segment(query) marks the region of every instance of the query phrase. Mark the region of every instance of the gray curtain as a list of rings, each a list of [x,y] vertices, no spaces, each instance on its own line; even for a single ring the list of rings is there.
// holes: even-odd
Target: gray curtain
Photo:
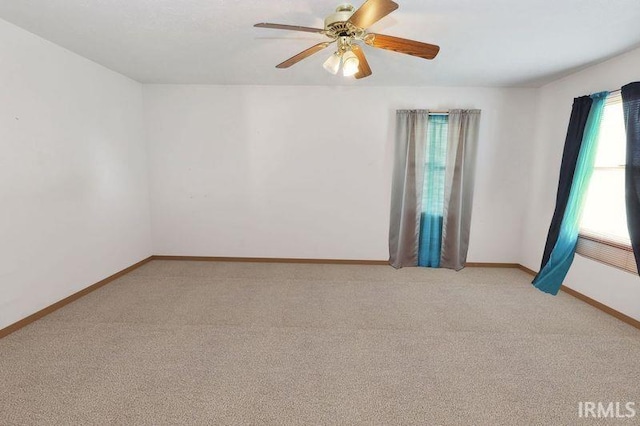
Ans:
[[[480,115],[480,110],[451,110],[449,114],[447,162],[445,176],[445,189],[444,216],[442,238],[442,249],[440,267],[458,270],[464,267],[468,250],[474,186],[477,144]]]
[[[424,156],[428,122],[428,110],[401,110],[396,112],[396,136],[394,169],[392,186],[391,215],[389,235],[390,263],[393,267],[414,266],[418,265],[418,256],[422,191],[423,186]]]

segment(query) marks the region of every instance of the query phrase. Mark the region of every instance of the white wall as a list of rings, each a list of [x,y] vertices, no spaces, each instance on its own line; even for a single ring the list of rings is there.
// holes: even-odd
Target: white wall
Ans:
[[[573,97],[617,87],[640,78],[640,49],[549,84],[541,89],[320,87],[141,85],[0,20],[0,284],[0,329],[152,254],[360,259],[386,259],[393,149],[394,110],[405,108],[482,108],[476,191],[469,257],[470,262],[518,262],[537,270],[554,205],[558,170]],[[566,285],[640,320],[640,278],[577,256]],[[147,183],[147,153],[150,179]]]
[[[615,90],[630,82],[640,80],[640,48],[608,61],[584,70],[547,85],[540,89],[535,137],[533,141],[535,166],[532,170],[527,211],[523,235],[522,264],[538,271],[548,229],[554,209],[561,159],[573,98],[606,90]],[[640,278],[634,274],[623,272],[577,255],[566,280],[565,285],[601,302],[634,318],[640,319]]]
[[[528,181],[530,157],[526,152],[534,123],[536,91],[531,89],[431,88],[282,87],[230,86],[144,85],[146,127],[150,160],[152,225],[155,253],[183,255],[358,259],[387,259],[390,190],[392,169],[395,110],[405,108],[482,108],[477,177],[469,261],[486,262],[518,262],[520,258],[520,240],[526,195],[521,189]]]
[[[142,123],[142,89],[140,84],[104,68],[3,21],[0,23],[0,329],[25,317],[146,257],[151,253],[146,160]]]

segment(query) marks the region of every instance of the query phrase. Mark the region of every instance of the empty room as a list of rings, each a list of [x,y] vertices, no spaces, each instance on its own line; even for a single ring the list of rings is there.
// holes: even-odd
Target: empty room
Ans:
[[[417,424],[421,425],[638,424],[640,417],[640,4],[635,0],[590,1],[424,0],[294,1],[146,0],[0,1],[0,425]]]

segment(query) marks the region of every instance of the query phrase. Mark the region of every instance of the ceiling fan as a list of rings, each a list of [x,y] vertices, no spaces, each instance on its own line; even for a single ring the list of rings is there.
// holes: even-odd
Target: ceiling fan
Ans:
[[[357,10],[350,4],[342,4],[337,7],[335,12],[325,19],[324,29],[269,23],[257,23],[255,27],[307,32],[323,34],[332,40],[319,43],[278,64],[275,68],[287,68],[308,57],[328,47],[335,42],[338,49],[324,63],[324,69],[336,75],[342,65],[344,76],[354,76],[358,79],[366,77],[372,73],[363,51],[357,42],[363,42],[367,45],[374,47],[398,52],[427,59],[433,59],[438,53],[440,48],[436,45],[381,34],[369,33],[366,29],[398,8],[398,4],[390,0],[366,0]]]

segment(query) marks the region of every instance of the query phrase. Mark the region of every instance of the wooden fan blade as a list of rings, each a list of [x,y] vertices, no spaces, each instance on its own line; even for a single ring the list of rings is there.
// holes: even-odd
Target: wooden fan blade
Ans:
[[[374,34],[370,33],[364,39],[365,43],[371,46],[419,57],[426,59],[434,59],[440,50],[439,46],[407,39],[379,34]]]
[[[348,22],[357,27],[365,29],[369,27],[373,24],[398,8],[398,4],[390,0],[366,0],[354,13],[350,18]]]
[[[364,78],[370,76],[372,73],[371,69],[367,61],[363,51],[359,46],[354,44],[351,49],[353,53],[358,57],[359,65],[358,72],[354,75],[356,79]]]
[[[287,68],[308,57],[324,49],[329,46],[333,42],[323,42],[325,43],[320,43],[309,48],[303,51],[281,63],[276,66],[276,68]]]
[[[297,26],[280,24],[268,23],[259,23],[254,25],[254,27],[263,28],[277,29],[297,31],[316,33],[323,33],[324,29],[310,28],[311,27]]]

